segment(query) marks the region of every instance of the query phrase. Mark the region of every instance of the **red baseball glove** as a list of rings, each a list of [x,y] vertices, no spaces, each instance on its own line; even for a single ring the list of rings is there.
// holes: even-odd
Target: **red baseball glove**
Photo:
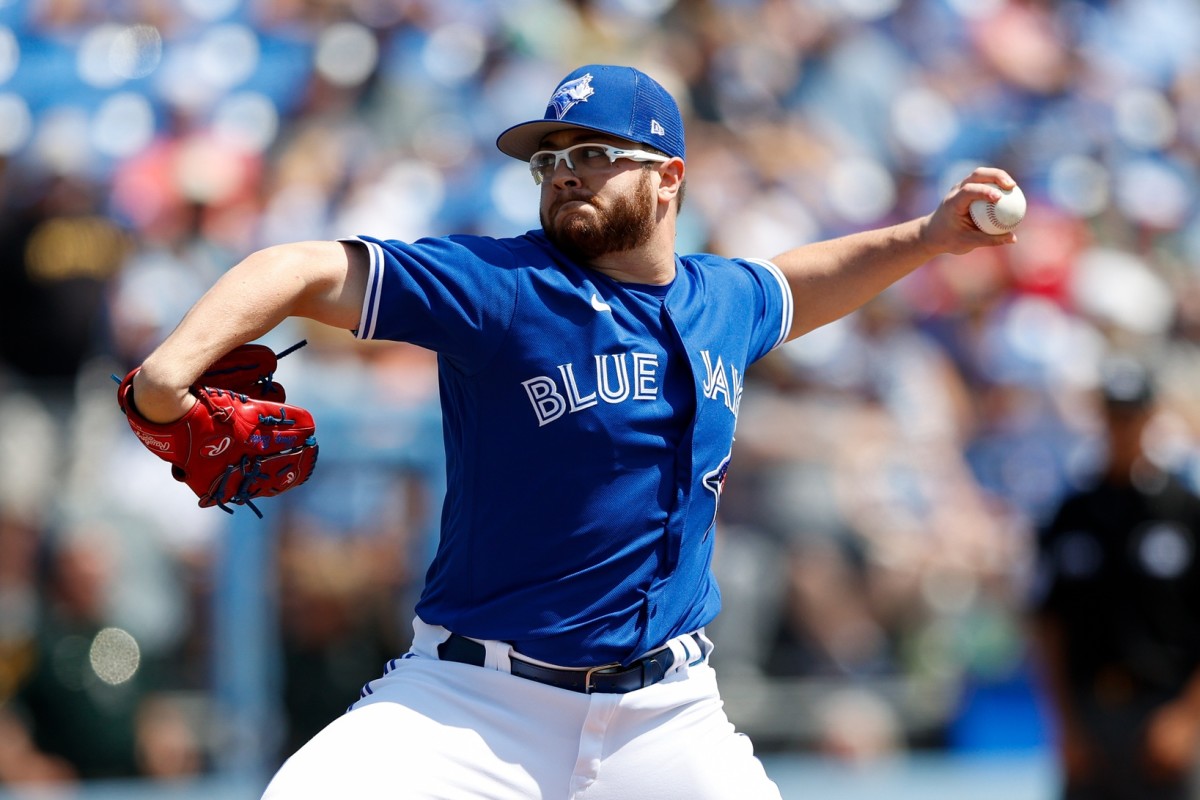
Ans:
[[[198,400],[181,419],[165,424],[151,422],[137,411],[131,383],[140,366],[130,371],[119,385],[116,399],[134,433],[147,449],[172,465],[172,475],[195,491],[201,507],[217,506],[232,514],[228,504],[248,505],[257,516],[263,516],[251,500],[280,494],[305,482],[312,474],[318,455],[313,416],[305,409],[285,403],[285,389],[272,379],[278,359],[305,343],[277,355],[264,345],[241,345],[206,369],[190,391]]]

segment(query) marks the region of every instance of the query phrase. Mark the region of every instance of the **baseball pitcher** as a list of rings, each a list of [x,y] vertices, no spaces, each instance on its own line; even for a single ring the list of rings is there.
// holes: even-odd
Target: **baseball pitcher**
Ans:
[[[344,328],[360,339],[411,342],[438,353],[448,479],[439,546],[415,612],[413,648],[389,662],[352,707],[285,762],[266,790],[267,798],[450,798],[526,799],[779,798],[779,791],[723,711],[704,627],[720,612],[721,598],[710,568],[715,527],[747,369],[776,346],[850,312],[934,256],[1011,243],[1016,234],[987,235],[973,226],[967,209],[974,200],[994,201],[1015,182],[1000,169],[978,168],[950,191],[932,214],[897,225],[796,248],[767,260],[675,253],[676,221],[687,175],[684,125],[676,102],[658,82],[632,67],[588,64],[572,72],[553,90],[542,117],[504,130],[498,149],[527,163],[540,192],[540,229],[503,239],[463,235],[404,242],[366,237],[275,246],[252,254],[222,277],[153,353],[121,383],[119,398],[134,430],[207,504],[228,507],[294,488],[316,464],[316,422],[274,392],[272,359],[244,347],[292,315]],[[262,358],[267,364],[241,370],[238,386],[221,385],[222,366]]]

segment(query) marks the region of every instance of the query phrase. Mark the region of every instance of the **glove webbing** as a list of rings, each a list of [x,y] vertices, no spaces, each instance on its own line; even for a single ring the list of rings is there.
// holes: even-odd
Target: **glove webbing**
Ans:
[[[212,378],[225,374],[235,374],[247,371],[247,365],[240,365],[234,364],[220,370],[209,370],[204,374],[210,383],[219,383]],[[307,340],[304,339],[274,355],[277,361],[307,345]],[[274,384],[274,371],[258,377],[258,381],[268,393]]]

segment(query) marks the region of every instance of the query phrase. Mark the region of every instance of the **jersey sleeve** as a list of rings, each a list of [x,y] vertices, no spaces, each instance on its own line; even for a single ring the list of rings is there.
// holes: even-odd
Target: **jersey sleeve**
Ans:
[[[518,299],[513,254],[497,240],[470,236],[421,239],[411,243],[360,236],[345,240],[364,244],[369,254],[369,271],[359,326],[351,332],[359,339],[403,341],[436,351],[467,373],[475,372],[496,350],[511,322]]]
[[[785,342],[792,326],[794,310],[794,301],[790,286],[782,272],[773,262],[762,259],[734,259],[735,263],[745,268],[756,290],[753,294],[754,302],[752,320],[754,324],[750,356],[750,362],[756,361]]]

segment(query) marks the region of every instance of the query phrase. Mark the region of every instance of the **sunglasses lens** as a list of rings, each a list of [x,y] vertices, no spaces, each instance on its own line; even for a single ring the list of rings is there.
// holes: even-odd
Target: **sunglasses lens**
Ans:
[[[571,154],[573,160],[577,168],[581,167],[588,170],[600,170],[610,166],[612,162],[607,149],[601,146],[593,145],[583,145],[574,150]]]
[[[532,156],[530,162],[530,170],[535,182],[539,184],[549,176],[554,170],[557,158],[555,153],[550,151],[540,151]]]

